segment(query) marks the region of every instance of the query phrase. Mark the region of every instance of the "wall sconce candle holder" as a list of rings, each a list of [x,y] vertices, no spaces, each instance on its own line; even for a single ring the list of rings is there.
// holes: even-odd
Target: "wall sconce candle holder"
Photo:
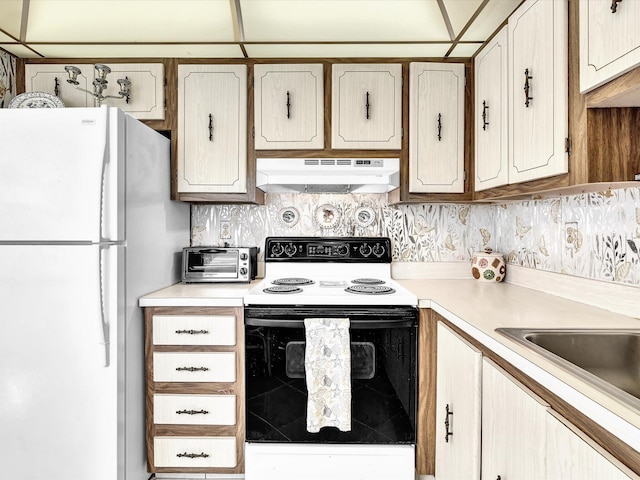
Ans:
[[[117,95],[102,95],[108,86],[107,75],[112,71],[107,65],[101,64],[95,64],[96,76],[93,82],[94,92],[80,87],[77,78],[82,72],[78,67],[72,66],[65,66],[65,71],[68,73],[69,77],[66,81],[76,89],[89,94],[95,98],[100,106],[104,100],[109,98],[120,99],[125,99],[126,104],[130,104],[131,82],[127,77],[117,80],[120,89]]]

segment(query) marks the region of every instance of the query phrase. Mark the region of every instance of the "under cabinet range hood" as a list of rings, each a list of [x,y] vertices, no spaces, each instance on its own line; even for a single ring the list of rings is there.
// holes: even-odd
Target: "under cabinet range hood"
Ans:
[[[295,192],[300,193],[386,193],[399,187],[399,158],[257,158],[256,187],[266,192],[273,193]]]

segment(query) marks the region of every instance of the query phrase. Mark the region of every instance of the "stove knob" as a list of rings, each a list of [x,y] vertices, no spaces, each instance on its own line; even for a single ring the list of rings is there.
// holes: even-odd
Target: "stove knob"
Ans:
[[[287,256],[292,257],[296,252],[296,246],[291,243],[288,243],[284,248],[284,252],[285,252]]]
[[[246,253],[241,253],[240,256],[240,260],[244,261],[247,260],[248,256]]]
[[[241,267],[239,271],[239,273],[243,276],[245,276],[247,273],[247,269],[245,267]]]
[[[282,244],[278,243],[277,243],[272,246],[271,252],[273,256],[278,257],[282,255],[284,251]]]
[[[346,245],[341,244],[336,247],[336,253],[340,256],[346,256],[348,253],[348,246]]]
[[[373,248],[373,252],[376,257],[381,257],[385,252],[384,246],[381,245],[377,243]]]
[[[362,245],[361,245],[359,249],[359,251],[364,257],[368,257],[371,253],[372,252],[372,248],[367,244],[366,243]]]

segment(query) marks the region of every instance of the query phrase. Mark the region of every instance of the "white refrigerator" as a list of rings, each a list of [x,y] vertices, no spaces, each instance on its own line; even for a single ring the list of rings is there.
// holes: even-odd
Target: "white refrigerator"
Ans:
[[[54,109],[0,109],[0,478],[23,480],[146,480],[144,393],[144,335],[142,310],[136,305],[140,296],[179,280],[180,250],[189,244],[189,205],[170,201],[170,140],[115,107]]]

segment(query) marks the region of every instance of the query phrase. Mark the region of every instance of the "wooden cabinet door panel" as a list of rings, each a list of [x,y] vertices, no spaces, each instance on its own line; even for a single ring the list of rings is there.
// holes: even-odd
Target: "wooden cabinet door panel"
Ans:
[[[165,116],[164,75],[164,65],[160,63],[156,64],[110,64],[111,72],[108,77],[109,84],[103,95],[118,95],[119,90],[118,79],[127,78],[131,83],[131,93],[129,103],[122,99],[106,99],[103,104],[120,108],[140,120],[163,120]]]
[[[86,108],[96,106],[93,97],[85,92],[78,90],[66,81],[68,75],[64,68],[65,64],[25,64],[25,92],[43,92],[58,96],[62,101],[66,107],[82,107]],[[94,66],[89,64],[73,64],[82,70],[82,74],[78,75],[77,80],[79,83],[79,87],[93,92]]]

